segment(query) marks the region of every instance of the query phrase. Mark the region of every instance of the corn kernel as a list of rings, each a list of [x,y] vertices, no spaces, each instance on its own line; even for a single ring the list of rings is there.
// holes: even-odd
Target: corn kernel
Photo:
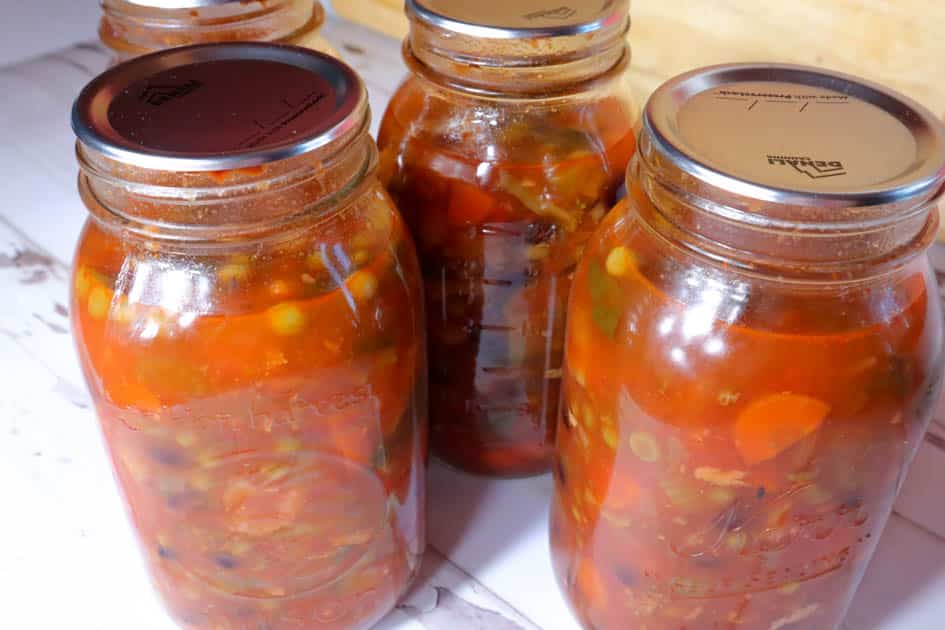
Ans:
[[[735,493],[727,487],[713,487],[708,494],[709,499],[714,503],[721,505],[728,505],[735,500]]]
[[[586,388],[586,380],[585,371],[578,369],[574,369],[572,372],[575,380],[582,388]]]
[[[269,284],[268,288],[271,295],[275,297],[283,297],[288,295],[291,290],[289,283],[282,279],[278,280],[275,280]]]
[[[371,272],[362,270],[352,274],[348,280],[348,285],[352,293],[357,300],[366,301],[372,299],[376,294],[378,287],[378,281],[375,275]]]
[[[747,544],[748,540],[747,534],[743,532],[734,532],[725,537],[725,545],[733,552],[738,553],[742,551]]]
[[[526,252],[527,259],[532,262],[537,262],[545,259],[549,256],[551,249],[550,245],[546,243],[541,243],[536,245],[529,247]]]
[[[268,310],[268,318],[271,330],[281,336],[293,336],[302,332],[306,326],[307,320],[305,313],[299,307],[294,304],[288,303],[285,303],[274,306]]]
[[[287,466],[278,466],[268,471],[266,475],[266,481],[269,483],[274,483],[286,477],[291,473],[291,469]]]
[[[224,283],[235,282],[241,281],[247,278],[249,274],[249,265],[244,263],[228,263],[220,268],[217,275],[219,280]]]
[[[253,545],[247,541],[243,540],[238,540],[231,545],[230,544],[229,551],[233,556],[241,556],[245,554],[252,549]]]
[[[617,432],[613,427],[609,425],[605,425],[602,430],[602,438],[609,448],[613,449],[617,449],[618,439]]]
[[[194,445],[197,441],[197,436],[192,432],[187,431],[181,433],[176,436],[176,441],[180,446],[184,448],[188,448]]]
[[[632,452],[641,460],[648,463],[656,463],[661,457],[661,450],[658,443],[654,437],[643,431],[632,433],[629,439]]]
[[[200,466],[205,469],[211,469],[216,467],[220,463],[220,459],[213,452],[206,451],[198,455],[197,461]]]
[[[92,284],[89,270],[84,267],[79,267],[76,272],[75,277],[75,291],[78,298],[83,299],[87,296],[91,288]]]
[[[587,401],[584,406],[584,412],[583,414],[584,424],[588,431],[594,431],[597,421],[597,416],[590,402]]]
[[[194,489],[201,492],[208,492],[213,486],[212,478],[206,473],[202,471],[198,471],[190,478],[190,486]]]
[[[321,251],[315,251],[308,255],[306,259],[306,262],[309,269],[316,272],[324,270],[326,266],[324,258]]]
[[[361,249],[354,252],[352,259],[355,265],[360,266],[364,265],[369,261],[371,256],[369,251]]]
[[[102,287],[96,287],[90,290],[87,305],[89,314],[92,318],[101,320],[107,316],[111,302],[111,296],[110,291]]]
[[[283,437],[276,441],[276,451],[279,453],[294,453],[299,451],[302,445],[299,439],[292,437]]]
[[[606,259],[606,269],[609,274],[616,277],[623,277],[632,271],[637,265],[636,255],[628,248],[623,246],[618,246],[611,250]]]

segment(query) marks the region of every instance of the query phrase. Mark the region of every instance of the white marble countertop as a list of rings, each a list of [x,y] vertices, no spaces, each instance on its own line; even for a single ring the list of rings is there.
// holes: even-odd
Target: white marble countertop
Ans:
[[[3,193],[0,209],[0,367],[0,490],[4,496],[0,522],[0,628],[19,630],[169,630],[173,627],[153,594],[114,483],[68,331],[67,292],[68,265],[85,213],[77,197],[68,110],[76,91],[104,65],[105,57],[95,45],[81,45],[0,70],[0,169]],[[422,577],[406,601],[380,625],[386,630],[573,630],[577,628],[554,582],[548,555],[546,513],[552,485],[549,477],[502,483],[464,476],[433,465],[430,477],[430,544]],[[945,628],[945,510],[936,489],[945,486],[945,430],[937,427],[922,449],[845,625],[847,630],[908,630]],[[403,74],[398,43],[341,21],[331,21],[325,32],[368,81],[377,117]],[[936,248],[933,257],[945,272],[945,248]]]

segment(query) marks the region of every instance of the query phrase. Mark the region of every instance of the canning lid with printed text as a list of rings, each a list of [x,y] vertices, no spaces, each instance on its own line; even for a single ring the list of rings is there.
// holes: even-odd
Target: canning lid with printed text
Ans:
[[[575,266],[586,241],[615,200],[636,143],[634,127],[638,117],[624,74],[631,57],[626,37],[630,22],[627,0],[602,0],[550,6],[542,2],[472,3],[455,0],[407,0],[411,28],[403,53],[411,74],[392,99],[380,130],[381,175],[405,216],[417,242],[424,274],[431,367],[431,419],[433,452],[446,463],[474,473],[518,477],[546,472],[550,465],[558,405],[568,295]]]
[[[182,47],[131,60],[94,79],[80,94],[73,111],[82,198],[90,214],[75,257],[71,315],[80,358],[123,495],[156,586],[174,619],[183,627],[215,629],[369,628],[392,609],[415,575],[425,546],[426,371],[420,274],[412,243],[397,211],[376,177],[377,149],[368,134],[370,116],[364,84],[350,68],[330,56],[297,47],[242,43]]]
[[[890,514],[894,499],[929,422],[943,383],[942,299],[925,253],[935,234],[945,175],[945,129],[927,109],[899,94],[855,77],[800,66],[747,64],[710,67],[679,76],[659,88],[645,107],[640,145],[628,171],[628,198],[609,214],[588,244],[574,281],[569,318],[551,526],[553,559],[559,581],[581,623],[600,630],[625,629],[629,620],[653,629],[739,625],[754,628],[838,628]]]

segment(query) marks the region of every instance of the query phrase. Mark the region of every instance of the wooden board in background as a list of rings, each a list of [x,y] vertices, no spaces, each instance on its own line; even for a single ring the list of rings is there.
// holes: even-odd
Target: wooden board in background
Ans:
[[[661,82],[677,74],[699,66],[738,61],[770,61],[809,64],[851,73],[889,85],[921,102],[945,119],[945,3],[940,0],[755,0],[632,0],[633,25],[629,39],[633,49],[630,79],[640,105]],[[403,38],[408,28],[403,12],[403,0],[332,0],[336,13],[397,38]],[[945,202],[940,209],[945,219]],[[939,238],[945,240],[945,226]]]
[[[920,101],[945,118],[945,3],[940,0],[795,0],[791,2],[746,0],[632,0],[633,24],[630,39],[633,49],[631,79],[641,100],[665,79],[695,67],[732,61],[776,61],[816,65],[860,75],[889,85]],[[407,29],[402,0],[334,0],[333,5],[338,14],[398,38],[405,36]]]

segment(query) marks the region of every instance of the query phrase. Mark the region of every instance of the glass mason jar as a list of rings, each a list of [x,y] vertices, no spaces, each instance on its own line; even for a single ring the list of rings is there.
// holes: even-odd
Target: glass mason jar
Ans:
[[[223,42],[256,41],[291,44],[337,55],[331,45],[318,34],[325,20],[325,11],[318,0],[103,0],[99,33],[102,43],[112,51],[116,62],[163,49],[188,45]]]
[[[424,546],[426,369],[419,268],[409,234],[376,176],[377,149],[368,134],[369,114],[364,86],[349,67],[320,53],[266,44],[218,44],[174,49],[118,65],[88,85],[77,101],[73,118],[81,167],[80,193],[91,215],[80,240],[74,266],[73,325],[81,360],[123,494],[155,583],[174,618],[187,628],[368,628],[393,607],[416,573]]]
[[[892,508],[895,495],[928,424],[942,384],[942,314],[935,281],[925,254],[938,226],[934,210],[945,181],[945,131],[930,112],[901,96],[855,78],[797,66],[735,65],[698,70],[672,80],[657,91],[645,107],[640,146],[629,170],[627,199],[608,215],[589,245],[577,273],[572,294],[551,523],[552,551],[558,579],[579,619],[589,628],[835,628],[840,624]]]
[[[518,477],[549,470],[560,384],[567,298],[575,265],[588,238],[614,201],[635,144],[635,111],[624,74],[631,55],[625,37],[629,24],[627,1],[612,0],[599,7],[544,12],[536,1],[499,6],[447,0],[411,0],[406,3],[412,27],[403,52],[412,74],[393,97],[380,129],[381,174],[416,238],[425,280],[431,374],[431,433],[434,453],[449,464],[476,473]]]

